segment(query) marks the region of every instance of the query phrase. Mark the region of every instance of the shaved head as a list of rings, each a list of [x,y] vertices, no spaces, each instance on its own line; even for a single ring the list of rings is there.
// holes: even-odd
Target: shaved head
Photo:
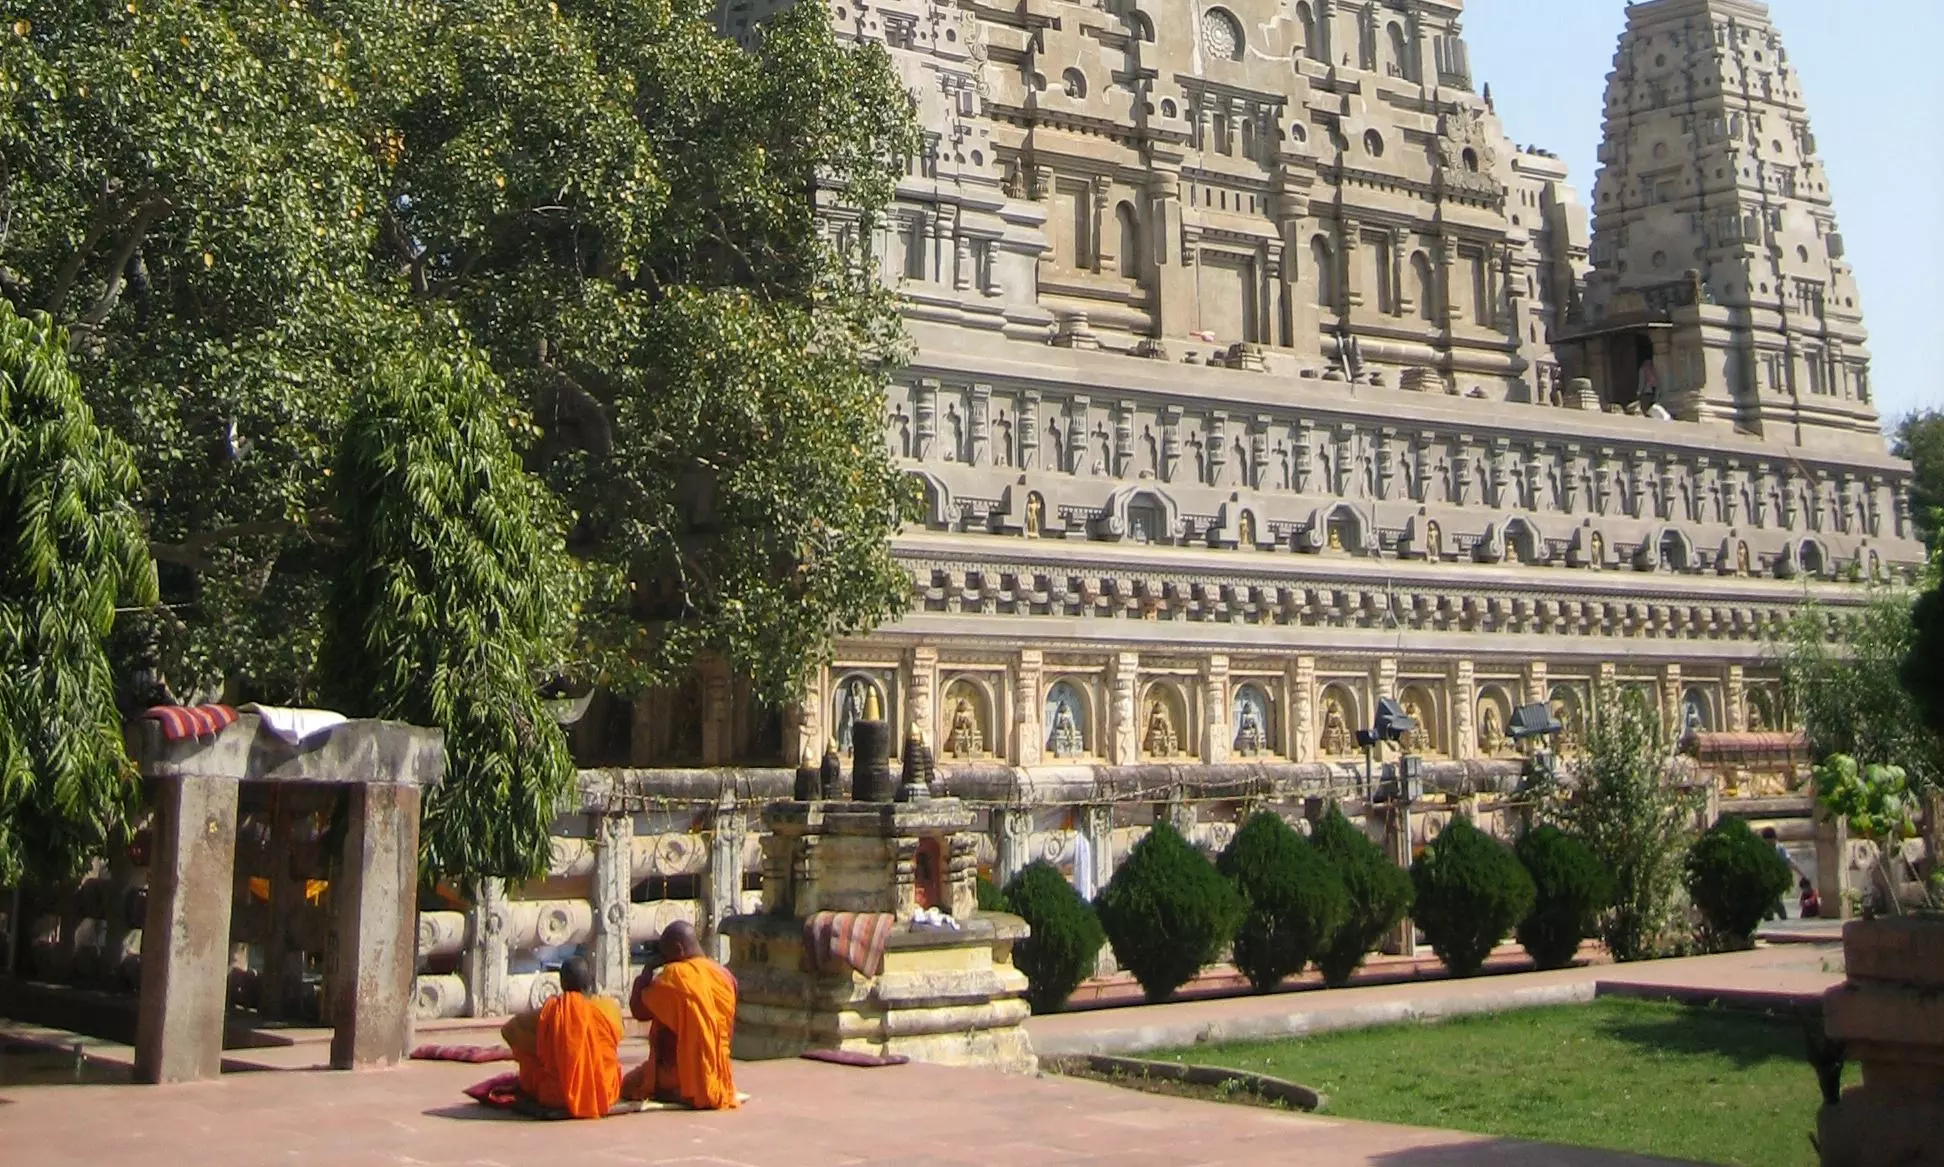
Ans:
[[[659,938],[659,950],[664,961],[675,961],[689,959],[702,954],[700,942],[693,925],[689,921],[677,920],[666,927]]]

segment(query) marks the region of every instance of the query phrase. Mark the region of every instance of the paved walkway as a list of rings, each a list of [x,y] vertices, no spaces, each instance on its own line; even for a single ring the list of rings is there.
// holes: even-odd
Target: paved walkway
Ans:
[[[469,1103],[457,1092],[495,1067],[421,1063],[381,1073],[234,1073],[215,1083],[173,1087],[71,1086],[0,1088],[0,1141],[8,1167],[80,1167],[116,1162],[207,1167],[356,1167],[411,1164],[417,1167],[508,1167],[529,1164],[656,1164],[686,1167],[982,1167],[1013,1162],[1074,1167],[1250,1167],[1299,1162],[1320,1167],[1642,1167],[1659,1160],[1157,1096],[1092,1082],[915,1065],[864,1071],[794,1060],[737,1065],[738,1085],[754,1097],[741,1111],[713,1114],[657,1113],[586,1123],[544,1123],[501,1117]]]
[[[1243,996],[1056,1014],[1030,1019],[1028,1026],[1036,1053],[1128,1053],[1203,1043],[1261,1039],[1449,1016],[1590,1001],[1598,995],[1624,995],[1785,1008],[1813,1001],[1843,979],[1840,947],[1806,944],[1760,947],[1749,952],[1621,965],[1597,964],[1556,971],[1502,974],[1458,980],[1432,980],[1326,990],[1303,988],[1262,996]]]

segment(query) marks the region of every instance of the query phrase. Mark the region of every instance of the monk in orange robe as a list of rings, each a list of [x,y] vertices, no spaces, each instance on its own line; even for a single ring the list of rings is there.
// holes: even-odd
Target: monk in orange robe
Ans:
[[[634,1018],[649,1022],[649,1058],[625,1077],[622,1096],[637,1101],[653,1100],[678,1103],[700,1110],[730,1109],[739,1105],[731,1069],[730,1048],[736,1013],[737,985],[730,972],[704,955],[692,925],[678,920],[661,934],[660,950],[666,962],[659,970],[645,971],[635,982],[629,999]]]
[[[521,1091],[541,1106],[566,1111],[576,1119],[604,1117],[621,1095],[618,1047],[623,1035],[622,1020],[616,1001],[591,995],[594,975],[585,958],[577,956],[566,961],[560,969],[561,994],[547,1001],[539,1013],[516,1016],[503,1027],[502,1034],[518,1065]]]

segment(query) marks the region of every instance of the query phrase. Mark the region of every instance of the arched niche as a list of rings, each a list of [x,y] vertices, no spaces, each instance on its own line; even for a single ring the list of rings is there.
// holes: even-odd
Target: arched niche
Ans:
[[[864,717],[871,696],[875,695],[882,720],[895,727],[900,724],[895,703],[895,686],[890,675],[880,670],[851,669],[838,672],[833,682],[830,701],[830,717],[831,735],[840,754],[847,757],[852,754],[852,729],[856,721]],[[900,732],[891,734],[894,747],[904,738]]]
[[[1798,562],[1803,573],[1811,577],[1826,577],[1829,573],[1830,558],[1821,542],[1815,539],[1803,539],[1798,548]]]
[[[1339,503],[1330,507],[1319,509],[1312,518],[1308,534],[1308,549],[1358,555],[1365,554],[1370,548],[1371,525],[1356,508],[1346,503]]]
[[[1137,709],[1139,731],[1139,748],[1142,757],[1160,760],[1171,759],[1194,753],[1186,699],[1179,686],[1170,681],[1158,681],[1146,686]]]
[[[1357,755],[1356,731],[1365,725],[1358,695],[1346,684],[1333,683],[1324,686],[1319,695],[1317,705],[1317,721],[1318,729],[1317,754],[1325,758],[1345,758]]]
[[[993,693],[984,681],[971,677],[958,677],[948,682],[944,688],[941,715],[943,726],[940,754],[942,758],[961,761],[988,758],[1003,750],[1003,742],[996,740]]]
[[[1586,740],[1588,702],[1584,693],[1578,685],[1558,684],[1551,687],[1548,700],[1552,717],[1561,724],[1562,729],[1557,739],[1559,751],[1563,753],[1577,753]]]
[[[1709,690],[1699,686],[1689,686],[1683,691],[1681,699],[1681,723],[1678,736],[1685,739],[1689,734],[1714,732],[1720,724],[1713,695]]]
[[[1399,703],[1405,713],[1417,722],[1417,727],[1408,733],[1400,743],[1405,752],[1425,754],[1445,754],[1446,739],[1443,730],[1442,703],[1439,694],[1430,686],[1421,682],[1405,685],[1399,692]]]
[[[1782,704],[1776,691],[1766,686],[1751,686],[1744,693],[1744,725],[1747,732],[1780,732],[1786,728],[1782,714]]]
[[[923,493],[923,521],[927,527],[934,529],[947,529],[953,526],[958,516],[957,507],[950,487],[937,475],[928,471],[918,470],[909,472],[920,483]]]
[[[1180,507],[1169,493],[1150,486],[1121,488],[1109,496],[1101,518],[1095,521],[1107,539],[1143,543],[1174,544],[1181,529]]]
[[[1257,757],[1276,754],[1278,750],[1276,709],[1272,695],[1264,686],[1253,682],[1246,682],[1236,686],[1231,697],[1230,724],[1233,734],[1230,749],[1233,754],[1243,757]]]
[[[1541,531],[1529,520],[1522,517],[1515,517],[1507,520],[1504,526],[1504,555],[1524,565],[1542,565],[1548,558],[1545,553],[1546,541]]]
[[[1042,724],[1045,728],[1046,738],[1043,744],[1047,756],[1058,759],[1087,757],[1095,752],[1093,694],[1091,686],[1079,678],[1061,678],[1049,686],[1044,704]]]
[[[1510,693],[1503,685],[1489,684],[1479,688],[1474,713],[1474,730],[1479,757],[1489,758],[1507,755],[1515,752],[1515,745],[1510,736],[1511,716],[1516,706]]]
[[[1678,529],[1669,528],[1661,533],[1658,543],[1660,565],[1671,571],[1685,573],[1695,570],[1695,560],[1693,546],[1688,537]]]

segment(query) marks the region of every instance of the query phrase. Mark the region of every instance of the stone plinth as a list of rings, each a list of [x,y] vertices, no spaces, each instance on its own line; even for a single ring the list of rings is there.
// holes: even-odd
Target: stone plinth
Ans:
[[[128,746],[148,785],[155,812],[154,843],[143,938],[143,964],[135,1061],[138,1080],[160,1083],[212,1077],[221,1071],[239,787],[246,782],[293,783],[344,789],[349,802],[342,871],[332,891],[336,967],[329,979],[333,994],[331,1064],[338,1069],[388,1065],[404,1058],[411,1040],[417,930],[415,904],[421,789],[437,784],[444,771],[440,731],[376,721],[346,721],[293,746],[262,729],[256,715],[246,714],[219,733],[202,739],[166,741],[155,721],[139,721],[128,729]]]
[[[896,804],[782,802],[765,808],[763,913],[729,919],[723,926],[740,992],[734,1055],[746,1059],[790,1057],[815,1048],[903,1055],[919,1061],[1030,1072],[1036,1065],[1023,1024],[1029,1014],[1025,977],[1012,966],[1012,947],[1029,933],[1026,924],[1015,916],[977,912],[973,814],[955,798]],[[849,967],[814,971],[805,947],[805,923],[819,912],[877,913],[893,918],[880,969],[868,973]],[[933,906],[955,918],[959,928],[913,927],[914,914]]]
[[[1849,922],[1843,931],[1847,982],[1829,991],[1824,1002],[1827,1035],[1844,1044],[1847,1060],[1861,1064],[1861,1083],[1845,1091],[1839,1104],[1824,1106],[1818,1125],[1823,1167],[1870,1167],[1931,1162],[1944,1144],[1944,993],[1944,918],[1926,916]]]

